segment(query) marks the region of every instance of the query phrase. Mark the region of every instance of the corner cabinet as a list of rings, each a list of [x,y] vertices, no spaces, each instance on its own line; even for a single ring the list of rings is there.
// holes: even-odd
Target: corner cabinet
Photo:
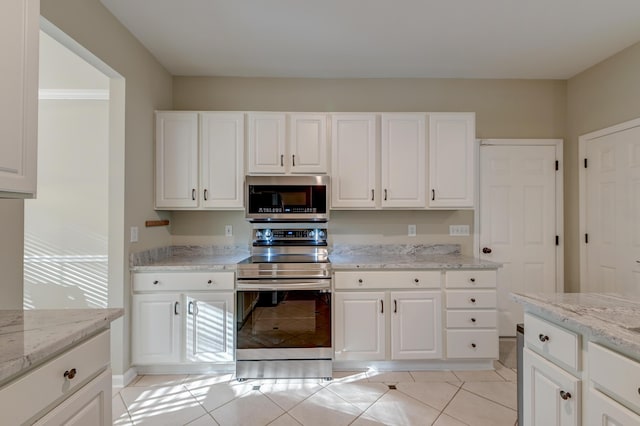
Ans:
[[[3,0],[0,4],[0,38],[4,40],[2,52],[2,79],[0,79],[0,91],[2,95],[0,102],[0,170],[0,198],[29,198],[35,196],[37,183],[37,164],[38,63],[40,0]]]
[[[248,151],[247,170],[249,174],[326,174],[328,170],[327,157],[328,144],[327,139],[327,115],[310,113],[263,113],[248,113]]]
[[[474,143],[475,139],[475,113],[429,113],[429,179],[428,208],[473,208],[475,204],[475,174],[476,164]]]
[[[155,203],[156,209],[243,209],[244,153],[244,114],[229,112],[199,112],[159,111],[156,115],[156,192]]]

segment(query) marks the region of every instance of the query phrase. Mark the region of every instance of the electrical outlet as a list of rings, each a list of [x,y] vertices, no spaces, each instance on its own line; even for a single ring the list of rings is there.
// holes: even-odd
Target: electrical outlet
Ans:
[[[232,225],[225,225],[225,235],[226,237],[230,237],[233,236],[233,230]]]
[[[133,225],[130,229],[130,242],[138,242],[138,227],[134,226]]]
[[[412,224],[408,225],[408,236],[413,237],[415,237],[417,232],[416,226],[415,224]]]
[[[450,225],[450,229],[449,234],[451,236],[469,236],[469,225]]]

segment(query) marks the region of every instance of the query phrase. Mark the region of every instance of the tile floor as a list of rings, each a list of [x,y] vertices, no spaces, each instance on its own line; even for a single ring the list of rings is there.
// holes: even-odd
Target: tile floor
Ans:
[[[238,383],[232,375],[197,375],[141,376],[113,396],[113,424],[118,426],[141,425],[234,425],[250,426],[271,425],[364,425],[513,426],[517,420],[516,371],[496,361],[494,371],[335,372],[333,381],[311,380],[252,380]]]

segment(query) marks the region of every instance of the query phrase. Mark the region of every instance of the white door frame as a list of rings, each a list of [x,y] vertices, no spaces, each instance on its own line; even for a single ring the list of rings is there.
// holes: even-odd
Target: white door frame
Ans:
[[[579,136],[578,141],[578,158],[579,180],[579,224],[580,258],[580,290],[582,291],[582,283],[587,283],[587,249],[584,236],[587,232],[586,225],[586,171],[584,165],[584,160],[586,159],[587,145],[590,141],[612,134],[627,130],[640,126],[640,118],[631,120]]]
[[[556,233],[559,237],[559,243],[556,247],[556,292],[564,292],[564,227],[563,204],[563,139],[483,139],[477,141],[477,164],[480,164],[480,146],[500,145],[507,146],[555,146],[556,158],[561,172],[557,174],[556,181]],[[476,203],[474,207],[474,236],[473,249],[476,256],[480,256],[480,216],[479,212],[480,194],[480,167],[477,167],[476,176]]]

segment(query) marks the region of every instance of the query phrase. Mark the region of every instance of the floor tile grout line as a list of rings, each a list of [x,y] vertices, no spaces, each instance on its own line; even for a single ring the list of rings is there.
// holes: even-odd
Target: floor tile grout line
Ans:
[[[353,424],[356,421],[363,415],[367,412],[367,410],[373,406],[376,403],[385,395],[392,389],[387,389],[387,390],[371,404],[365,409],[354,419],[349,423],[349,425]]]
[[[495,401],[487,397],[474,392],[470,390],[465,388],[461,388],[461,389],[474,395],[499,405],[510,410],[517,412],[517,408],[516,410],[504,404],[497,401]],[[469,382],[472,383],[493,383],[491,382]],[[498,382],[492,382],[495,383],[500,383]]]
[[[441,411],[439,415],[436,419],[432,425],[444,414],[468,426],[468,424],[455,416],[451,414],[444,412],[447,408],[460,392],[465,382],[461,382],[457,391],[456,392]]]
[[[420,400],[406,393],[399,389],[396,389],[404,395],[416,401],[421,404],[433,409],[437,411],[440,411],[440,409]],[[431,382],[434,383],[446,383],[450,384],[451,383],[445,382]],[[456,395],[458,391],[454,394],[451,399]]]
[[[187,386],[183,384],[184,389],[190,394],[203,409],[205,411],[206,415],[210,416],[215,423],[219,426],[220,425],[214,417],[199,400]]]
[[[130,413],[128,405],[125,403],[124,399],[120,393],[120,390],[117,394],[117,395],[125,408],[129,422],[130,425],[135,425],[133,418]]]
[[[326,388],[320,384],[318,384],[321,388],[306,397],[297,403],[292,407],[288,410],[283,407],[280,405],[266,394],[260,389],[258,391],[261,393],[271,401],[277,406],[282,409],[285,413],[289,414],[289,411],[292,410],[303,402],[310,398],[312,396],[319,392],[323,389],[327,389]],[[291,413],[290,416],[294,418],[297,422],[298,420]]]

